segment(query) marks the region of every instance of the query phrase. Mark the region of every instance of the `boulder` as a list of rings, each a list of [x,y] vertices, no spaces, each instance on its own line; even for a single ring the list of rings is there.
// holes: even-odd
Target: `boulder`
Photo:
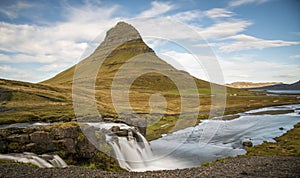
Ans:
[[[25,143],[29,142],[29,138],[28,134],[14,134],[9,136],[8,135],[7,140],[14,142]]]
[[[117,132],[120,131],[120,127],[118,126],[112,126],[109,130],[113,132]]]
[[[63,125],[63,127],[53,128],[50,133],[50,134],[54,136],[55,139],[72,138],[77,138],[78,136],[78,130],[77,126],[64,127]]]
[[[29,135],[30,136],[30,140],[33,142],[37,143],[48,144],[52,140],[50,136],[49,132],[41,131],[37,131]]]
[[[126,137],[128,136],[128,130],[126,129],[120,129],[120,131],[114,132],[117,136]]]
[[[253,144],[250,140],[246,140],[242,142],[242,145],[245,147],[252,147],[253,145]]]
[[[74,140],[70,138],[66,138],[56,141],[56,144],[58,144],[60,149],[64,150],[68,153],[76,153],[76,146]]]

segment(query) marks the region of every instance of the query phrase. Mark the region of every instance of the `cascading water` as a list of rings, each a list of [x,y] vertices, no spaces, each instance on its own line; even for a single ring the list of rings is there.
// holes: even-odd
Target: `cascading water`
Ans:
[[[14,161],[15,162],[29,163],[33,164],[41,168],[48,168],[59,167],[63,168],[68,166],[67,165],[58,155],[50,155],[48,154],[38,155],[34,153],[26,152],[22,153],[16,153],[4,154],[0,154],[0,160]]]
[[[134,170],[138,170],[143,169],[148,166],[148,161],[153,159],[153,154],[151,150],[150,146],[148,142],[142,134],[135,128],[129,126],[125,124],[113,123],[100,123],[96,124],[91,124],[101,129],[105,129],[106,135],[106,140],[109,145],[111,145],[114,150],[117,159],[121,167],[125,169],[133,171]]]
[[[149,144],[144,137],[140,134],[138,134],[139,138],[143,140],[139,143],[135,137],[133,137],[132,131],[129,130],[127,138],[125,137],[118,137],[118,139],[113,139],[115,138],[107,136],[107,141],[113,148],[115,152],[120,165],[122,167],[129,170],[134,170],[146,167],[147,165],[147,161],[152,158],[152,152]]]

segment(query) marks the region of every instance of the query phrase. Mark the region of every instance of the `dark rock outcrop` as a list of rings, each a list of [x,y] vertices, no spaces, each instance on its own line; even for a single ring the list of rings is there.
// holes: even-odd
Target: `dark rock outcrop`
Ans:
[[[243,146],[246,147],[252,147],[253,145],[252,141],[248,140],[244,140],[242,143]]]
[[[38,154],[57,154],[63,158],[68,164],[72,164],[79,165],[93,163],[98,166],[98,168],[105,170],[109,167],[115,167],[119,168],[117,161],[101,152],[96,148],[106,147],[110,149],[106,143],[105,138],[103,133],[98,131],[100,130],[88,125],[80,126],[74,122],[72,123],[62,123],[54,125],[48,126],[38,126],[26,128],[14,128],[0,129],[0,153],[15,153],[32,152]],[[94,146],[87,138],[83,133],[82,130],[83,129],[94,135],[98,145]],[[108,150],[108,152],[112,152],[112,150]]]

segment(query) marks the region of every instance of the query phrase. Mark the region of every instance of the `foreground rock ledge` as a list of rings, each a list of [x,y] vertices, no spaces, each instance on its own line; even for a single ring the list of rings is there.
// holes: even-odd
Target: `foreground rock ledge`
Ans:
[[[122,170],[119,166],[116,160],[101,152],[92,144],[89,141],[82,132],[83,128],[85,133],[93,134],[96,139],[96,142],[99,143],[98,148],[105,147],[107,152],[113,154],[105,141],[105,135],[95,128],[87,125],[80,126],[75,122],[71,122],[69,123],[63,123],[47,126],[38,126],[26,128],[14,128],[0,129],[0,153],[4,154],[7,153],[15,153],[32,152],[38,154],[57,154],[66,161],[68,165],[87,165],[93,164],[96,168],[104,170],[110,170],[117,171]]]

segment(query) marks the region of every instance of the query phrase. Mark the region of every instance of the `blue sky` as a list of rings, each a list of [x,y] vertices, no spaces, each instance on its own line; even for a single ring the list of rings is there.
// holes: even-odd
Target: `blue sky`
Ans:
[[[143,0],[131,1],[95,1],[91,0],[73,1],[38,0],[34,1],[2,0],[0,4],[0,78],[36,82],[47,79],[77,63],[80,59],[89,43],[97,37],[103,38],[106,30],[112,27],[120,20],[126,21],[133,18],[140,18],[151,17],[159,19],[165,18],[180,22],[197,32],[211,47],[221,67],[226,83],[237,81],[245,81],[260,82],[273,81],[291,83],[300,80],[300,1],[296,0],[235,0],[221,1],[217,0],[203,1],[190,0],[170,1],[147,1]],[[159,44],[159,40],[144,40],[161,56],[170,56],[186,70],[194,76],[208,80],[202,74],[200,69],[195,68],[189,54],[166,45]],[[166,32],[174,29],[174,27],[157,24],[159,30]],[[142,36],[154,30],[147,28],[140,29]],[[172,35],[169,40],[175,39],[177,35]],[[164,59],[171,64],[172,60]]]

